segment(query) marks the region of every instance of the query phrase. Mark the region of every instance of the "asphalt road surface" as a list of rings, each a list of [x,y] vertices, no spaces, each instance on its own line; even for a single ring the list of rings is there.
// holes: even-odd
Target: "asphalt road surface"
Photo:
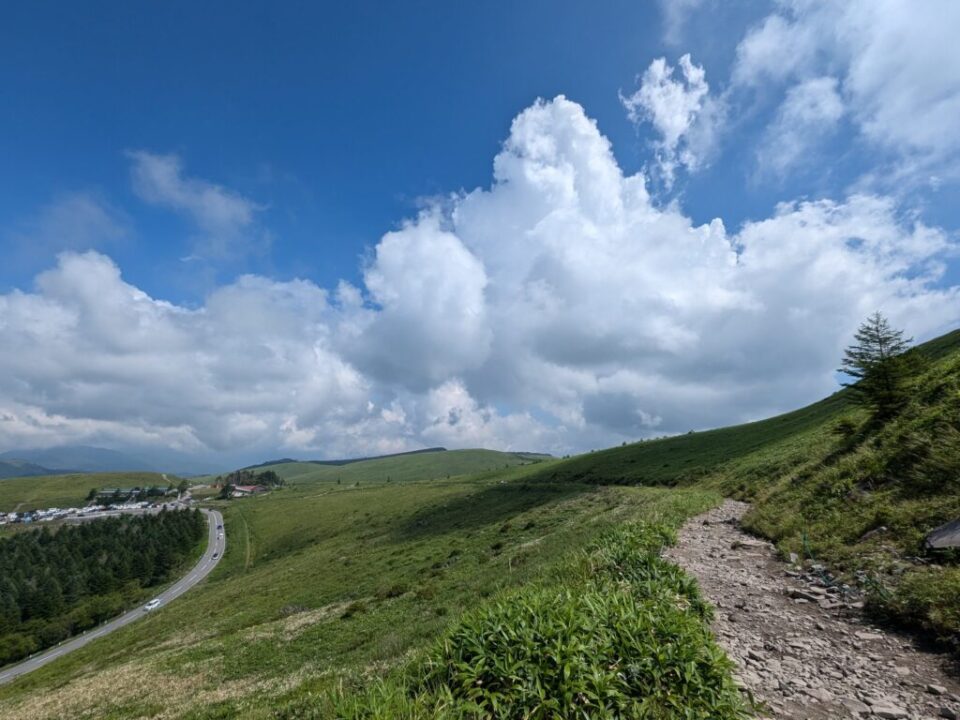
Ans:
[[[79,648],[100,637],[104,636],[149,614],[142,605],[110,621],[62,643],[15,665],[0,670],[0,684],[4,684],[47,664]],[[221,514],[215,510],[201,510],[207,515],[209,531],[207,548],[200,560],[188,573],[171,586],[155,597],[160,599],[160,607],[150,612],[157,612],[177,597],[186,592],[198,583],[211,572],[223,556],[226,542],[224,530],[216,528],[223,523]]]

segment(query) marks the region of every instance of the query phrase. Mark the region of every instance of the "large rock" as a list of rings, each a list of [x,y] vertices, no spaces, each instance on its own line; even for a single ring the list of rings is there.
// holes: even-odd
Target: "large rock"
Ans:
[[[960,547],[960,519],[958,519],[940,526],[926,535],[924,543],[927,548],[932,549],[943,549]]]

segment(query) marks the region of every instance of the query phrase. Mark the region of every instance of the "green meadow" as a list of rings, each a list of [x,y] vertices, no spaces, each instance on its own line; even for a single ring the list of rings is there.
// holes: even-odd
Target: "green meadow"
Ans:
[[[811,562],[824,563],[843,578],[866,577],[870,613],[946,641],[960,631],[960,576],[954,555],[926,556],[920,544],[927,530],[960,515],[960,332],[924,345],[907,407],[893,420],[878,425],[842,391],[806,408],[761,422],[628,445],[564,460],[486,451],[437,452],[330,466],[299,462],[269,466],[287,479],[288,487],[254,498],[209,503],[223,509],[228,535],[226,556],[208,580],[170,606],[0,690],[0,718],[403,718],[560,717],[739,718],[750,712],[731,683],[729,663],[707,632],[710,612],[691,579],[659,557],[683,521],[731,496],[754,502],[747,527]],[[84,495],[91,481],[67,476],[41,480],[47,498],[74,484]],[[24,487],[0,497],[5,502],[29,502]]]
[[[287,462],[258,467],[253,471],[272,470],[288,482],[303,483],[311,482],[351,484],[362,483],[398,482],[434,479],[485,472],[544,461],[548,456],[477,449],[449,451],[435,451],[367,459],[340,465],[303,462]]]
[[[166,487],[171,481],[175,484],[180,480],[174,476],[148,472],[111,472],[109,473],[84,473],[48,476],[7,478],[0,481],[0,511],[5,512],[30,510],[49,507],[76,507],[83,506],[88,492],[93,488],[149,486],[155,485]]]
[[[539,588],[601,535],[636,520],[673,526],[719,501],[718,494],[660,489],[527,482],[540,463],[439,480],[354,486],[302,483],[259,497],[223,503],[229,545],[222,563],[206,582],[166,608],[0,690],[0,717],[149,717],[162,711],[169,717],[300,717],[328,708],[345,685],[356,688],[399,671],[468,612],[519,588]]]

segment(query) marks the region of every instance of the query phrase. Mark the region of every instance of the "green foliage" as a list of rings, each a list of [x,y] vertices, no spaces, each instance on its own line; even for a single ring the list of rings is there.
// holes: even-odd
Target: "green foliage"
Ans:
[[[882,420],[892,417],[905,406],[909,398],[909,381],[916,367],[911,357],[906,354],[910,340],[903,339],[903,331],[893,329],[883,315],[877,311],[862,324],[855,335],[856,343],[846,349],[841,371],[854,378],[856,382],[848,385],[852,391],[851,397],[856,402],[870,409],[875,418]]]
[[[216,482],[224,487],[235,486],[260,485],[267,488],[276,487],[281,487],[285,484],[285,480],[278,473],[271,469],[258,472],[250,469],[240,469],[216,478]]]
[[[852,437],[839,439],[824,431],[801,439],[718,472],[721,487],[730,487],[755,469],[757,480],[750,482],[756,505],[744,520],[748,528],[774,539],[784,551],[802,552],[805,536],[809,553],[836,570],[852,575],[857,570],[871,577],[871,609],[884,618],[947,637],[960,633],[960,594],[956,593],[958,572],[952,557],[934,558],[943,564],[918,567],[911,558],[924,555],[923,538],[931,529],[960,517],[960,354],[945,354],[916,378],[910,399],[897,415],[883,423],[867,423]],[[784,454],[791,445],[797,463],[775,467],[770,458]]]
[[[64,526],[53,534],[47,528],[15,534],[0,541],[0,665],[17,660],[25,655],[58,642],[98,623],[122,609],[125,595],[167,581],[173,568],[183,561],[205,535],[206,521],[199,511],[162,512],[154,515],[112,517],[72,526]]]
[[[731,664],[715,644],[707,626],[708,612],[693,581],[660,557],[661,548],[673,535],[667,527],[640,523],[626,526],[603,537],[590,552],[583,553],[554,576],[554,581],[506,593],[465,616],[440,642],[403,672],[361,694],[341,688],[333,694],[330,715],[347,720],[404,717],[441,718],[746,718],[745,708],[730,677]]]
[[[843,441],[849,441],[853,439],[859,429],[857,425],[850,417],[844,417],[837,421],[833,426],[832,430],[835,435]]]
[[[931,631],[944,640],[955,642],[960,630],[960,568],[955,567],[943,568],[920,567],[911,569],[903,575],[892,593],[874,599],[875,611],[879,614],[901,621],[905,620],[915,626]]]

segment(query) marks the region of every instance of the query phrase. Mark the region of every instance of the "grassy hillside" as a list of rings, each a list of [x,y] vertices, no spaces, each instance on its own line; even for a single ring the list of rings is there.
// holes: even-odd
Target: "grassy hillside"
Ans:
[[[754,508],[746,518],[747,527],[776,541],[784,553],[792,552],[841,572],[845,579],[864,578],[871,592],[871,607],[877,614],[952,638],[960,631],[960,570],[950,556],[929,556],[922,547],[923,536],[932,528],[960,517],[960,330],[918,347],[927,360],[923,370],[913,379],[912,402],[898,418],[882,426],[870,423],[864,411],[850,404],[846,390],[803,409],[760,422],[631,445],[585,455],[541,469],[534,480],[700,487],[754,502]]]
[[[303,462],[316,465],[335,466],[341,466],[363,461],[374,460],[379,460],[417,454],[444,452],[447,448],[439,447],[432,447],[415,450],[395,453],[390,453],[381,455],[327,460],[298,460],[290,458],[286,458],[264,462],[244,468],[249,470],[253,469],[264,468],[279,464]]]
[[[404,482],[453,477],[544,461],[543,456],[478,449],[468,450],[444,451],[404,454],[366,460],[361,460],[341,465],[324,465],[308,462],[295,462],[272,464],[264,468],[273,470],[289,483],[339,482],[349,485],[357,483]]]
[[[754,423],[656,440],[639,442],[624,446],[578,456],[544,469],[539,477],[552,481],[566,481],[611,484],[673,485],[692,482],[709,474],[724,465],[782,443],[793,443],[799,437],[818,432],[823,426],[848,408],[847,393],[839,392],[829,398],[803,409]]]
[[[146,486],[153,485],[166,486],[169,481],[179,481],[171,475],[164,476],[159,473],[139,472],[120,472],[118,473],[84,473],[48,476],[10,478],[0,481],[0,511],[6,512],[31,510],[36,508],[82,506],[88,493],[91,488]]]
[[[960,576],[955,557],[920,557],[923,532],[960,514],[960,332],[925,345],[929,363],[916,380],[911,404],[896,421],[876,427],[841,393],[799,411],[756,423],[612,449],[563,461],[530,462],[528,457],[468,450],[365,461],[341,467],[294,463],[272,467],[291,483],[284,491],[223,504],[228,532],[227,556],[208,581],[169,607],[1,690],[0,717],[211,718],[462,718],[509,714],[597,715],[601,697],[620,713],[669,718],[740,718],[744,711],[730,685],[728,664],[706,632],[708,613],[687,576],[658,559],[659,548],[682,521],[730,495],[754,501],[747,523],[783,548],[852,576],[868,577],[873,611],[945,635],[960,631]],[[609,673],[621,663],[638,671]]]
[[[847,390],[841,390],[827,398],[804,408],[761,421],[651,441],[645,441],[581,455],[545,468],[539,477],[551,481],[591,482],[605,484],[673,485],[690,482],[722,472],[729,479],[738,473],[730,471],[736,468],[748,470],[758,464],[786,462],[795,460],[809,448],[822,447],[822,440],[837,419],[852,411]],[[918,346],[917,350],[936,366],[960,354],[960,329]],[[922,387],[932,381],[921,378],[917,384]],[[744,492],[752,485],[744,482]]]
[[[960,518],[960,352],[940,358],[916,380],[911,404],[895,419],[878,428],[859,412],[847,412],[845,426],[832,425],[795,449],[795,463],[778,463],[772,454],[758,459],[753,468],[728,468],[720,477],[719,488],[735,489],[754,497],[755,507],[745,520],[750,528],[775,540],[786,553],[792,551],[850,574],[858,572],[867,577],[872,607],[878,614],[928,630],[954,642],[960,635],[960,577],[956,554],[931,554],[922,547],[925,534],[941,524]]]
[[[538,465],[496,470],[467,477],[416,482],[353,486],[305,483],[268,495],[223,504],[229,544],[223,561],[206,582],[166,608],[0,690],[0,717],[149,717],[163,710],[164,717],[215,718],[330,717],[334,705],[376,689],[379,677],[396,689],[413,661],[427,653],[443,632],[455,632],[476,613],[495,618],[499,601],[514,592],[532,593],[562,614],[583,598],[555,592],[584,549],[627,521],[662,522],[671,527],[718,502],[719,496],[710,492],[525,482]],[[704,643],[703,617],[685,613],[670,620],[683,626],[676,655],[693,661],[704,689],[730,707],[728,667],[720,654]],[[618,602],[643,604],[661,601],[622,589]],[[607,583],[606,575],[589,579],[580,568],[582,587]],[[610,636],[598,625],[598,642]]]

